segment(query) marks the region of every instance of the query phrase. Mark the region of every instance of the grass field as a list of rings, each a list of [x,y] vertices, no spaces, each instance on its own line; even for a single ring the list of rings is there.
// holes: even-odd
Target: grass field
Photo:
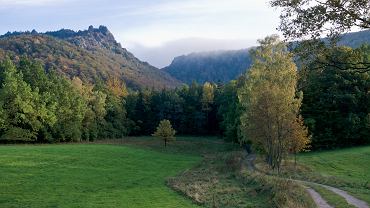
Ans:
[[[165,185],[167,178],[195,165],[201,158],[196,156],[176,154],[168,154],[119,145],[90,144],[65,144],[63,145],[32,145],[0,146],[0,207],[79,207],[197,207],[191,201],[173,191]]]
[[[350,193],[370,203],[370,147],[368,146],[366,147],[360,147],[337,150],[318,152],[314,152],[302,154],[299,157],[299,161],[309,167],[315,172],[320,174],[325,177],[334,176],[337,181],[339,186],[346,190]],[[330,181],[328,185],[337,185],[335,184],[330,184]]]
[[[331,175],[346,180],[361,183],[370,183],[370,147],[356,147],[358,148],[353,148],[338,150],[308,153],[300,155],[299,160],[305,164],[309,166],[315,170],[325,175]]]
[[[215,137],[178,137],[176,142],[171,142],[165,149],[161,140],[151,137],[132,137],[119,140],[106,140],[91,144],[20,145],[0,146],[0,207],[155,207],[198,207],[192,201],[169,188],[169,186],[198,202],[208,207],[212,207],[215,203],[224,207],[269,207],[279,202],[280,195],[274,194],[273,187],[284,198],[286,194],[290,199],[299,188],[294,189],[293,193],[281,189],[291,190],[286,185],[269,181],[264,177],[257,177],[253,175],[242,176],[237,173],[239,168],[237,159],[242,153],[237,145],[226,143]],[[305,179],[339,187],[370,203],[370,147],[361,147],[333,151],[315,152],[300,154],[298,158],[299,164],[303,164],[302,170],[294,172]],[[339,197],[318,187],[320,193],[331,203],[344,205],[338,207],[347,207]]]

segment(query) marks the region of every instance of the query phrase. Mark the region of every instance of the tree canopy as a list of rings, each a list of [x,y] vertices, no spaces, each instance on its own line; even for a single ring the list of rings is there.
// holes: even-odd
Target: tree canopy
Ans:
[[[298,39],[307,37],[315,39],[320,37],[321,35],[325,34],[331,37],[337,36],[341,33],[349,31],[355,27],[362,29],[370,29],[370,2],[367,0],[271,0],[270,4],[274,7],[278,7],[282,9],[280,17],[281,20],[279,28],[283,33],[285,37],[292,39]]]
[[[293,61],[292,56],[288,51],[284,43],[279,40],[277,36],[272,36],[259,41],[261,45],[252,51],[254,62],[252,67],[246,75],[246,82],[238,91],[239,100],[244,109],[241,116],[241,130],[246,139],[252,140],[254,144],[260,147],[266,155],[268,163],[272,169],[280,170],[280,164],[290,150],[300,151],[306,148],[309,142],[307,129],[303,125],[302,118],[299,114],[302,98],[302,94],[297,94],[297,69]]]
[[[173,129],[171,124],[170,121],[165,119],[165,120],[160,121],[160,122],[156,130],[153,134],[152,136],[158,137],[162,139],[164,141],[164,145],[167,146],[167,144],[170,140],[171,141],[175,139],[174,135],[175,136],[176,131]]]

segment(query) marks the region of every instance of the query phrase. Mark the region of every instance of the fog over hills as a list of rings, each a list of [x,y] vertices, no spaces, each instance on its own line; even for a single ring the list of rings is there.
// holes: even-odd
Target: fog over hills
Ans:
[[[186,55],[175,57],[170,65],[162,69],[174,77],[186,83],[190,83],[194,81],[201,83],[208,81],[213,82],[226,82],[235,79],[247,70],[251,64],[252,61],[248,53],[248,49],[243,49],[239,50],[229,50],[193,53]],[[343,35],[338,44],[339,45],[347,46],[355,48],[365,43],[370,43],[370,30],[366,30],[364,31],[349,33]]]

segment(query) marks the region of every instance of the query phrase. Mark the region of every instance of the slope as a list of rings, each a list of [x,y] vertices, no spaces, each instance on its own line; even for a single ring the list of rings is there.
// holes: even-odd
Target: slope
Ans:
[[[67,30],[63,29],[59,31],[42,33],[32,32],[20,32],[8,33],[0,37],[0,57],[7,55],[16,59],[20,56],[27,56],[41,61],[45,65],[48,70],[55,69],[59,72],[69,76],[67,77],[79,76],[82,80],[94,83],[100,80],[106,80],[109,76],[118,77],[125,81],[130,88],[152,88],[156,89],[169,88],[173,88],[181,84],[179,81],[173,78],[165,72],[161,71],[147,63],[141,61],[117,43],[113,36],[106,27],[102,26],[94,29],[91,25],[88,30],[75,32],[71,30]]]
[[[194,81],[201,83],[208,81],[213,82],[227,82],[236,78],[247,70],[250,66],[252,61],[247,48],[242,50],[218,51],[199,53],[193,53],[186,55],[175,57],[171,64],[162,69],[167,72],[172,76],[186,83],[190,83]],[[365,43],[370,43],[370,30],[366,30],[364,31],[349,33],[343,35],[338,44],[339,45],[347,46],[355,48]]]
[[[199,83],[203,83],[207,81],[218,82],[222,82],[224,83],[236,78],[242,74],[251,64],[251,59],[248,52],[249,49],[242,49],[244,50],[226,51],[219,51],[198,53],[194,53],[187,55],[176,57],[169,66],[165,67],[163,70],[167,72],[174,77],[188,84],[194,81]]]

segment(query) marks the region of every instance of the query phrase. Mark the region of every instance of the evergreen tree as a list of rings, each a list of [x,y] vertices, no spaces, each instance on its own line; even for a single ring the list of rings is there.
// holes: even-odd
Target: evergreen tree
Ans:
[[[315,63],[320,62],[325,62],[325,59],[331,59],[336,62],[341,62],[346,63],[341,66],[345,69],[351,63],[367,62],[370,55],[370,46],[364,46],[357,49],[353,49],[345,47],[334,48],[327,56],[320,57],[320,60],[316,61],[301,70],[301,75],[300,84],[304,94],[302,109],[302,114],[308,127],[313,136],[312,146],[316,149],[352,146],[352,145],[369,144],[370,130],[366,125],[367,117],[370,111],[369,93],[370,87],[370,72],[362,73],[354,73],[348,70],[340,70],[334,65],[323,66]]]

